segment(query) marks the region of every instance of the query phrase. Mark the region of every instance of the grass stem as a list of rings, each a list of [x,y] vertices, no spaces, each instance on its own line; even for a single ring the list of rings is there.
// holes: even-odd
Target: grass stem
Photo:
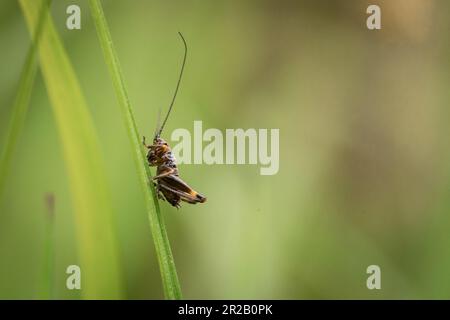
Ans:
[[[55,119],[62,148],[73,203],[75,228],[79,255],[79,263],[82,273],[82,283],[81,294],[84,299],[118,299],[122,297],[122,280],[113,220],[113,210],[106,177],[105,166],[95,127],[75,72],[62,42],[48,11],[39,44],[40,66]],[[31,34],[35,32],[38,20],[39,9],[45,0],[19,0],[21,7]]]
[[[55,198],[53,193],[49,193],[45,195],[45,205],[46,209],[45,220],[45,238],[43,247],[44,249],[44,254],[42,279],[42,283],[40,292],[41,294],[41,298],[47,300],[54,299],[54,261],[54,231],[55,209]]]
[[[16,147],[19,136],[23,128],[30,101],[31,94],[37,71],[37,49],[44,23],[51,0],[44,1],[40,9],[37,27],[33,36],[21,73],[16,97],[12,109],[12,116],[7,129],[5,144],[0,157],[0,198],[2,194],[5,186],[7,176],[7,172],[10,166],[13,153]]]
[[[160,269],[165,296],[168,299],[181,299],[182,297],[180,286],[164,222],[161,213],[156,193],[152,183],[150,183],[152,175],[146,161],[145,154],[141,142],[141,135],[139,135],[135,121],[131,104],[129,99],[116,52],[112,40],[104,13],[100,1],[96,0],[90,0],[89,3],[106,63],[107,64],[123,117],[127,130],[130,142],[133,148],[133,155],[142,191],[144,195],[146,207],[147,211]]]

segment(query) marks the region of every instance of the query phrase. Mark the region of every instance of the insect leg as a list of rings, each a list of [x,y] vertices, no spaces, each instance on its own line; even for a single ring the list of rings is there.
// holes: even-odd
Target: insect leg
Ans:
[[[146,144],[146,138],[144,135],[143,138],[142,142],[144,146],[148,149],[150,149],[151,146]]]
[[[156,183],[154,183],[154,187],[155,186],[158,198],[164,201],[165,201],[165,198],[163,196],[160,185]]]
[[[160,174],[153,177],[152,179],[155,180],[165,177],[169,176],[173,174],[175,170],[173,168],[169,168],[168,170]]]

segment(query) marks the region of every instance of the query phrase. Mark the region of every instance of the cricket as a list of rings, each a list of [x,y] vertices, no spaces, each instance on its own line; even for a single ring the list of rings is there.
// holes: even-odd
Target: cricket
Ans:
[[[152,179],[154,183],[157,193],[159,199],[165,200],[173,206],[177,208],[181,208],[181,202],[183,201],[191,204],[202,203],[206,202],[206,197],[197,192],[180,178],[175,158],[170,147],[166,141],[161,138],[161,134],[172,110],[178,91],[181,81],[187,57],[187,44],[182,34],[178,32],[184,45],[184,55],[180,73],[178,79],[174,94],[167,113],[161,126],[157,125],[152,145],[146,144],[145,135],[143,138],[143,145],[148,149],[147,158],[149,166],[156,166],[157,170],[156,174]]]

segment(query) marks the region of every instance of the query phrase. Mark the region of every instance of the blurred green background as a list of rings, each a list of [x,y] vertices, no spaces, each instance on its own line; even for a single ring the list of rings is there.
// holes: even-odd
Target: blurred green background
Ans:
[[[450,109],[450,37],[450,3],[444,0],[348,1],[108,1],[102,1],[141,133],[151,137],[159,108],[168,107],[177,77],[183,51],[176,31],[182,31],[189,45],[187,67],[175,108],[163,135],[167,140],[175,128],[193,129],[193,120],[202,120],[205,128],[280,128],[280,170],[276,176],[261,176],[256,165],[180,165],[181,176],[209,199],[205,204],[174,209],[166,203],[161,203],[184,296],[191,299],[420,298],[450,298]],[[55,233],[54,298],[79,299],[80,292],[66,290],[66,266],[78,263],[72,203],[59,137],[43,80],[38,74],[25,124],[0,203],[0,299],[40,299],[46,228],[45,193],[55,194]],[[124,297],[136,299],[163,298],[161,281],[148,222],[127,136],[86,0],[56,0],[51,11],[84,92],[101,142],[112,199],[124,284]],[[12,104],[30,39],[18,2],[10,0],[0,3],[0,143],[3,147]],[[382,30],[370,32],[366,27],[367,5],[379,4],[382,11]],[[66,7],[72,3],[81,6],[82,30],[66,30]],[[373,263],[382,267],[382,290],[366,289],[366,268]]]

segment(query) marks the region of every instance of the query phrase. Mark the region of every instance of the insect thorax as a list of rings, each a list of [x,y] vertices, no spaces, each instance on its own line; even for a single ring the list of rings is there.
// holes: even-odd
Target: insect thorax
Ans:
[[[162,138],[156,137],[153,142],[153,145],[149,149],[147,156],[148,163],[152,166],[162,166],[171,168],[175,169],[177,168],[176,164],[176,160],[168,144]]]

